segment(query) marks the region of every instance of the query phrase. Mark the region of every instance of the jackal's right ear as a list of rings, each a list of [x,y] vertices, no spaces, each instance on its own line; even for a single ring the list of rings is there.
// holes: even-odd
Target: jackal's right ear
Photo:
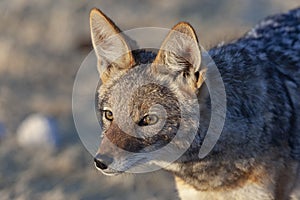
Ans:
[[[105,15],[98,9],[95,8],[90,11],[90,28],[93,47],[96,53],[98,61],[98,70],[100,74],[100,77],[103,83],[112,75],[112,73],[121,71],[130,68],[134,63],[134,59],[127,43],[119,28]]]

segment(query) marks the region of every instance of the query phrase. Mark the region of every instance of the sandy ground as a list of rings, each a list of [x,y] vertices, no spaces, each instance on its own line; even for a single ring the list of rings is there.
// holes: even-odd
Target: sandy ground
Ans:
[[[0,6],[0,121],[6,128],[5,137],[0,137],[0,199],[56,199],[81,199],[92,200],[143,199],[147,200],[162,199],[177,199],[173,177],[162,171],[146,174],[107,177],[102,175],[94,169],[92,157],[82,144],[76,132],[73,121],[71,105],[72,87],[78,68],[91,49],[88,16],[90,8],[97,7],[109,16],[124,30],[139,27],[152,26],[169,28],[181,21],[188,21],[194,26],[201,42],[207,48],[223,40],[230,40],[241,35],[259,20],[268,15],[285,11],[299,5],[299,1],[295,0],[230,0],[218,1],[204,0],[200,1],[194,0],[181,1],[177,0],[147,0],[143,1],[135,0],[111,1],[47,0],[1,0]],[[21,147],[16,141],[16,132],[19,125],[24,118],[35,111],[58,119],[60,145],[54,152],[40,147],[33,149]]]

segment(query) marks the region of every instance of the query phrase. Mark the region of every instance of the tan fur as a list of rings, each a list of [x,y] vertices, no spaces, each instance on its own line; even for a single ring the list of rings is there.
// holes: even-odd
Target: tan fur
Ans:
[[[300,183],[300,178],[299,163],[293,160],[290,160],[286,162],[282,162],[282,166],[274,165],[270,168],[267,166],[261,166],[257,165],[232,187],[224,187],[220,189],[214,190],[203,191],[197,190],[192,186],[188,184],[179,177],[175,176],[175,180],[179,196],[183,200],[197,199],[198,200],[229,200],[276,200],[289,200],[290,198],[294,200],[299,200],[299,194],[295,193],[299,193]]]

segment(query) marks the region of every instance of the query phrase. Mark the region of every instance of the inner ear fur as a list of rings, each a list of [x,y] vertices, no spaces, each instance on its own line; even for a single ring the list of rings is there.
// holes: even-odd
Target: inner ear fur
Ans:
[[[102,82],[106,82],[107,79],[111,76],[113,72],[127,69],[131,68],[134,64],[134,59],[129,45],[127,41],[119,28],[115,25],[113,21],[97,8],[93,8],[90,13],[90,27],[92,43],[98,60],[98,69]]]

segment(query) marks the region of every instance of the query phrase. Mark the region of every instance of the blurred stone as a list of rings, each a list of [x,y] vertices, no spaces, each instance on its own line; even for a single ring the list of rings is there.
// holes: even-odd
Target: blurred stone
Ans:
[[[40,148],[53,150],[57,148],[59,140],[58,137],[58,128],[55,119],[48,117],[38,113],[34,114],[32,114],[25,119],[20,125],[18,128],[17,133],[17,140],[20,146],[27,148]]]

